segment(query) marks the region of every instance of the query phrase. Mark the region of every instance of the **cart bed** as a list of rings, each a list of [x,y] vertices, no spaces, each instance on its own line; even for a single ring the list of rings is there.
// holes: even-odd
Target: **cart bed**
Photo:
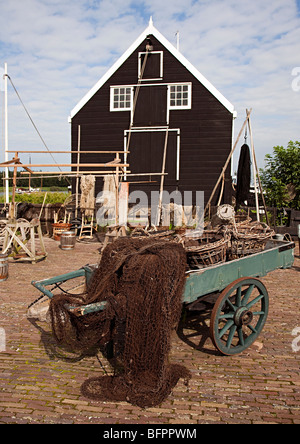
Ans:
[[[183,303],[187,304],[191,303],[208,294],[222,291],[229,284],[239,278],[244,277],[261,277],[272,271],[282,268],[289,268],[293,265],[294,259],[294,250],[295,246],[294,242],[271,240],[266,244],[264,251],[244,257],[198,270],[187,271],[185,288],[183,294]],[[46,287],[67,281],[84,275],[88,284],[95,267],[86,265],[80,269],[75,271],[41,281],[32,281],[32,284],[45,295],[52,299],[53,295],[52,290],[47,289]],[[81,307],[78,313],[80,315],[105,309],[106,302],[100,302],[87,305]]]
[[[232,282],[241,277],[261,277],[266,275],[270,272],[282,268],[289,268],[293,265],[294,259],[294,250],[295,246],[294,242],[279,241],[275,240],[270,240],[266,245],[264,251],[237,259],[198,270],[192,270],[187,272],[187,276],[183,298],[183,303],[190,303],[205,295],[216,292],[220,292]]]

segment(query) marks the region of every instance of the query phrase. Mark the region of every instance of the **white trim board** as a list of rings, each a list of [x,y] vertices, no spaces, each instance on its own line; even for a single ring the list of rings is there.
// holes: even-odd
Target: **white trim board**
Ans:
[[[151,34],[174,56],[198,79],[207,90],[211,92],[227,110],[233,114],[235,114],[234,107],[211,83],[187,60],[164,36],[155,28],[151,19],[150,20],[149,25],[141,34],[137,39],[123,54],[102,77],[78,103],[71,111],[69,121],[73,118],[94,95],[122,65],[143,41]]]

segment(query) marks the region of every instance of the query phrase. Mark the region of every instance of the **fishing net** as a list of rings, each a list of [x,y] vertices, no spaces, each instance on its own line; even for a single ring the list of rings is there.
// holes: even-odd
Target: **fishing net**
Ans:
[[[93,216],[94,214],[95,202],[95,177],[94,175],[90,175],[86,176],[82,175],[80,185],[81,186],[81,190],[80,207],[81,211],[85,213],[85,216]]]
[[[86,350],[94,346],[114,341],[114,353],[122,366],[115,375],[89,379],[82,386],[83,395],[99,400],[126,401],[141,407],[147,407],[160,404],[170,393],[181,377],[187,382],[191,374],[185,367],[169,363],[172,331],[177,327],[180,318],[186,266],[186,253],[180,244],[164,240],[148,238],[121,238],[108,245],[104,251],[98,267],[95,271],[85,295],[58,295],[51,300],[50,311],[54,336],[60,342],[64,342],[74,349]],[[78,317],[69,308],[79,308],[83,304],[90,304],[106,300],[106,310]]]

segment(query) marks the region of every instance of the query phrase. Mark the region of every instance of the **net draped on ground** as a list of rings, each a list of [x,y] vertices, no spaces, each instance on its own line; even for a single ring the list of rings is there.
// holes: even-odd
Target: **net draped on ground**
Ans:
[[[82,386],[82,391],[85,396],[98,400],[127,401],[141,407],[148,407],[160,404],[170,393],[181,377],[187,382],[191,373],[183,366],[169,363],[172,331],[176,328],[180,319],[186,267],[186,252],[180,244],[174,242],[148,238],[121,238],[107,246],[103,253],[98,267],[94,272],[85,295],[74,296],[66,294],[58,295],[51,299],[50,306],[53,333],[57,341],[66,343],[74,350],[87,350],[92,347],[106,344],[113,340],[115,354],[120,362],[120,368],[115,375],[88,379]],[[107,300],[106,310],[77,317],[66,308],[67,303],[74,307]]]

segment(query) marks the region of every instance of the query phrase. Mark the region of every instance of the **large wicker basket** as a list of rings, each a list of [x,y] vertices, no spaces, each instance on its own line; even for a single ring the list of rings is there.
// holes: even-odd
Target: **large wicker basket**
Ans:
[[[257,222],[253,222],[251,223],[238,225],[237,228],[232,230],[231,237],[231,244],[229,250],[229,259],[232,260],[262,251],[265,247],[267,241],[273,237],[275,233],[270,227],[263,223]]]
[[[183,244],[187,254],[187,261],[190,269],[196,269],[203,268],[220,263],[225,262],[226,258],[228,243],[229,239],[228,237],[213,231],[206,231],[200,238],[196,239],[191,239],[184,237]]]
[[[71,230],[72,224],[68,223],[64,223],[63,221],[58,221],[60,222],[54,223],[52,224],[53,232],[53,236],[54,240],[59,241],[63,232]]]

